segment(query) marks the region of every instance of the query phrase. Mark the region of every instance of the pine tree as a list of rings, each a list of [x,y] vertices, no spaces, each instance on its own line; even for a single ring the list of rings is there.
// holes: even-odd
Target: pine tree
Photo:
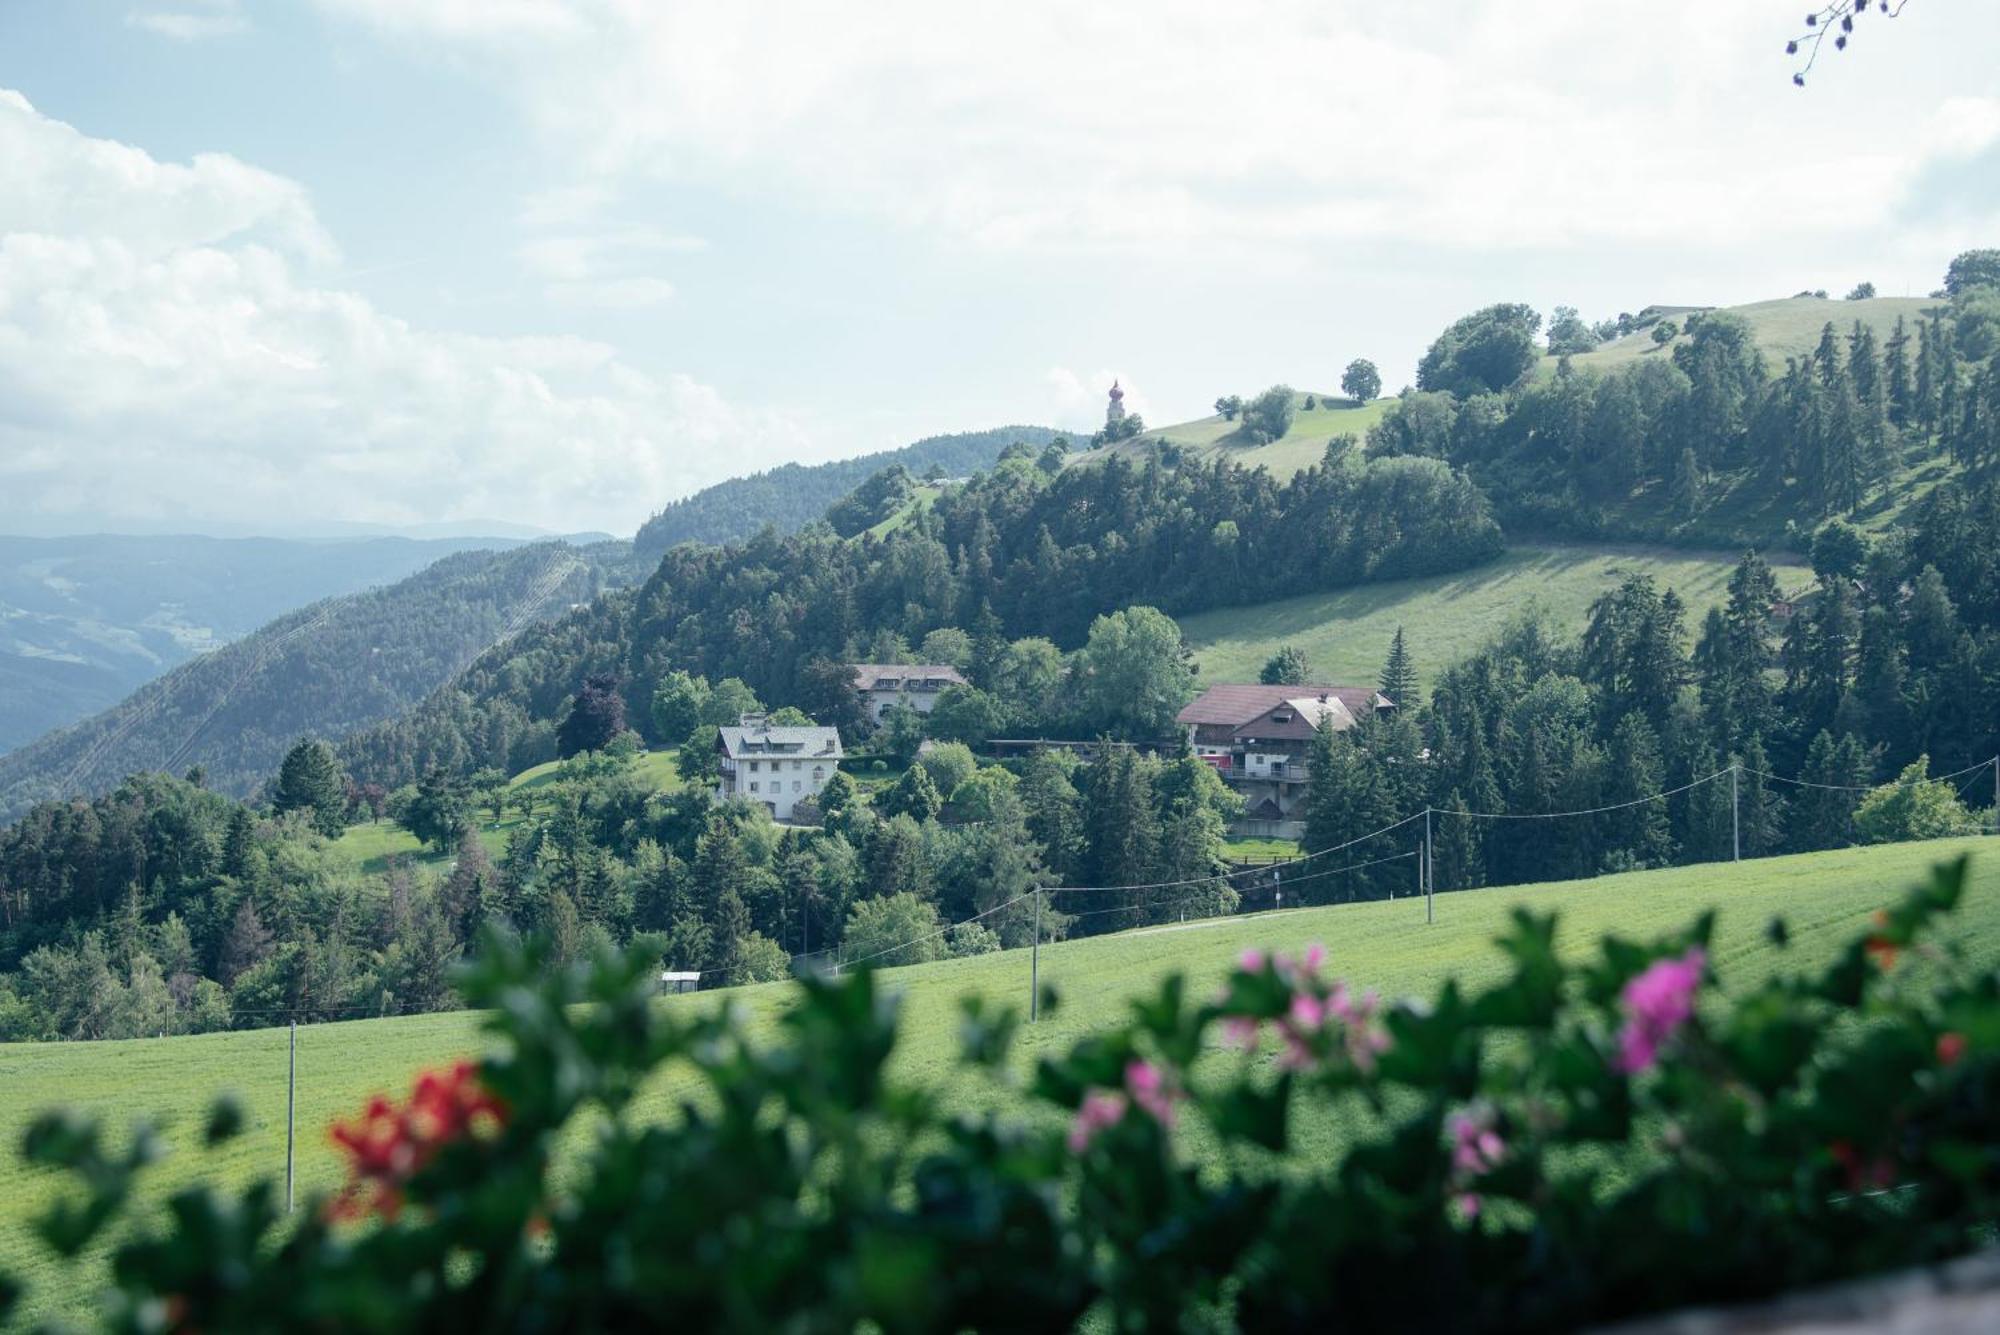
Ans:
[[[1117,886],[1150,881],[1159,839],[1150,766],[1133,748],[1106,746],[1091,768],[1084,805],[1082,870],[1087,883],[1099,886]],[[1100,896],[1107,908],[1124,901],[1124,896]],[[1109,915],[1117,926],[1124,922],[1118,915]]]
[[[1658,736],[1644,715],[1633,711],[1620,720],[1611,742],[1609,784],[1605,793],[1606,803],[1632,803],[1608,815],[1609,846],[1628,857],[1632,865],[1645,867],[1665,865],[1671,858],[1673,844],[1666,801],[1656,799],[1665,786],[1662,781],[1664,772]]]
[[[1871,741],[1894,754],[1901,754],[1908,738],[1903,647],[1894,618],[1885,607],[1871,607],[1862,620],[1852,697],[1855,707],[1855,725]]]
[[[1040,845],[1044,862],[1058,876],[1069,876],[1076,870],[1082,849],[1081,798],[1069,775],[1070,759],[1062,753],[1041,748],[1030,755],[1023,768],[1019,794],[1026,809],[1027,828]]]
[[[1776,853],[1784,840],[1786,800],[1773,791],[1764,775],[1770,772],[1770,763],[1760,735],[1752,734],[1737,765],[1737,830],[1742,856],[1761,857]]]
[[[1380,692],[1396,705],[1399,712],[1414,716],[1421,704],[1417,683],[1417,671],[1406,644],[1404,628],[1398,624],[1379,680]]]
[[[1893,423],[1899,427],[1908,426],[1913,419],[1916,395],[1912,380],[1909,350],[1910,339],[1903,316],[1898,315],[1891,337],[1886,341],[1884,365],[1889,413]]]
[[[1869,766],[1862,745],[1852,737],[1835,739],[1829,731],[1816,734],[1806,756],[1801,777],[1806,781],[1792,800],[1789,843],[1794,850],[1805,851],[1843,846],[1852,842],[1852,818],[1860,793],[1851,790],[1868,783]]]
[[[226,986],[232,984],[240,975],[266,958],[271,951],[274,939],[272,934],[263,924],[252,899],[246,895],[237,906],[228,931],[220,946],[217,963],[217,977]]]
[[[225,874],[239,881],[245,880],[252,875],[252,859],[255,849],[255,821],[248,808],[240,805],[232,809],[223,845],[222,869]]]
[[[1477,888],[1485,883],[1480,821],[1468,815],[1469,807],[1459,790],[1452,789],[1433,819],[1433,874],[1436,886],[1440,891]]]
[[[333,748],[326,742],[314,739],[302,739],[287,754],[282,763],[273,795],[273,807],[280,815],[294,811],[304,812],[315,829],[328,838],[337,837],[345,827],[346,798],[345,781]]]
[[[1937,343],[1939,335],[1939,316],[1933,313],[1931,317],[1918,325],[1918,353],[1915,372],[1914,395],[1910,414],[1926,442],[1935,434],[1937,419],[1938,382],[1937,369]]]

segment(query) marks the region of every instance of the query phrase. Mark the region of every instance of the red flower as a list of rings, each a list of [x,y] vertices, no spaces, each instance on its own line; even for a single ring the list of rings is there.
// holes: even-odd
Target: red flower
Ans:
[[[1967,1047],[1967,1040],[1963,1034],[1954,1031],[1940,1034],[1936,1042],[1936,1053],[1939,1064],[1948,1067],[1957,1063],[1963,1056]]]
[[[1866,939],[1864,948],[1885,972],[1894,968],[1901,948],[1882,933],[1878,932]],[[1871,919],[1878,928],[1885,928],[1890,924],[1886,910],[1876,910]]]
[[[462,1060],[445,1073],[427,1072],[420,1076],[406,1105],[398,1107],[382,1096],[373,1097],[357,1122],[336,1122],[330,1129],[331,1140],[349,1156],[349,1181],[333,1205],[337,1213],[350,1217],[376,1212],[393,1219],[402,1206],[406,1183],[444,1147],[472,1135],[489,1135],[507,1122],[506,1105],[481,1086],[474,1063]]]
[[[1838,1138],[1829,1145],[1829,1152],[1843,1170],[1849,1190],[1860,1191],[1872,1188],[1886,1188],[1894,1182],[1895,1174],[1893,1161],[1885,1155],[1866,1160],[1850,1141]]]

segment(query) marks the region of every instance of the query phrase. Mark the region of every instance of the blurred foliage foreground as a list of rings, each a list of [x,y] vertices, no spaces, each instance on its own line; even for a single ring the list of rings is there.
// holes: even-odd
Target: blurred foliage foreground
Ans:
[[[1426,1003],[1355,995],[1324,974],[1322,956],[1245,956],[1219,995],[1195,998],[1173,977],[1117,1027],[1038,1062],[1011,1115],[947,1116],[934,1093],[887,1080],[897,1008],[871,974],[806,981],[774,1040],[752,1044],[728,1009],[700,1014],[654,1004],[639,956],[553,973],[533,947],[494,938],[462,980],[495,1041],[487,1060],[425,1075],[405,1101],[379,1100],[332,1132],[351,1160],[348,1186],[288,1219],[279,1187],[181,1191],[160,1217],[122,1217],[157,1142],[55,1112],[32,1126],[23,1153],[78,1180],[37,1226],[60,1255],[111,1245],[111,1288],[91,1310],[106,1327],[129,1330],[554,1330],[640,1325],[796,1331],[1206,1327],[1503,1330],[1555,1329],[1696,1302],[1729,1301],[1961,1254],[1993,1241],[2000,1188],[2000,978],[1961,957],[1948,927],[1965,883],[1961,860],[1883,911],[1822,971],[1721,994],[1706,951],[1711,919],[1648,945],[1608,938],[1586,963],[1558,956],[1555,918],[1520,912],[1501,942],[1512,976],[1474,995],[1450,983]],[[962,1061],[1004,1084],[1019,1016],[969,1000],[962,1011]],[[648,1076],[670,1061],[698,1075],[697,1093],[663,1126],[622,1115]],[[1287,1152],[1304,1118],[1339,1118],[1345,1149],[1322,1157]],[[223,1101],[209,1124],[211,1142],[230,1137],[240,1116]]]

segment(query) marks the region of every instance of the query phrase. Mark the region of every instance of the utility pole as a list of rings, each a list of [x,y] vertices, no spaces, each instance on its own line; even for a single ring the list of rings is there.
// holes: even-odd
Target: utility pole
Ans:
[[[1030,1015],[1031,1023],[1038,1022],[1039,1002],[1038,969],[1040,939],[1042,932],[1042,906],[1044,897],[1042,887],[1036,886],[1034,934],[1031,946],[1031,984]]]
[[[294,1209],[295,1182],[295,1131],[297,1022],[294,1018],[290,1021],[288,1077],[286,1161],[286,1209],[289,1214]]]
[[[1740,762],[1732,764],[1730,773],[1732,784],[1732,861],[1740,861],[1740,810],[1739,787]]]
[[[1432,864],[1432,835],[1431,820],[1432,808],[1427,806],[1424,816],[1424,844],[1421,856],[1422,869],[1421,875],[1426,897],[1426,924],[1434,923],[1434,868]]]

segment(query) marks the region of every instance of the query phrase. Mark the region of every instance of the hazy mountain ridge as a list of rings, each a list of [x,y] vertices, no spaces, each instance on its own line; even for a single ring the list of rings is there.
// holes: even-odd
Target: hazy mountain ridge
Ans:
[[[116,706],[0,758],[0,818],[10,818],[40,799],[106,791],[131,771],[204,769],[209,785],[230,793],[248,793],[274,770],[285,748],[303,734],[335,738],[404,713],[491,645],[630,579],[629,550],[623,543],[574,548],[560,543],[541,543],[504,550],[455,553],[391,585],[314,602],[152,681]]]
[[[636,552],[654,557],[677,543],[690,541],[720,544],[748,537],[768,523],[786,535],[823,516],[827,509],[880,469],[900,464],[919,476],[935,466],[954,478],[990,468],[1008,444],[1021,442],[1040,447],[1063,432],[1047,427],[1016,425],[987,430],[929,437],[899,448],[817,465],[791,464],[719,483],[665,507],[642,526],[633,540]]]
[[[86,535],[61,537],[0,536],[0,753],[106,708],[146,682],[200,654],[210,652],[307,603],[399,580],[454,552],[516,546],[520,540],[506,537],[376,538],[317,541],[193,536]]]

